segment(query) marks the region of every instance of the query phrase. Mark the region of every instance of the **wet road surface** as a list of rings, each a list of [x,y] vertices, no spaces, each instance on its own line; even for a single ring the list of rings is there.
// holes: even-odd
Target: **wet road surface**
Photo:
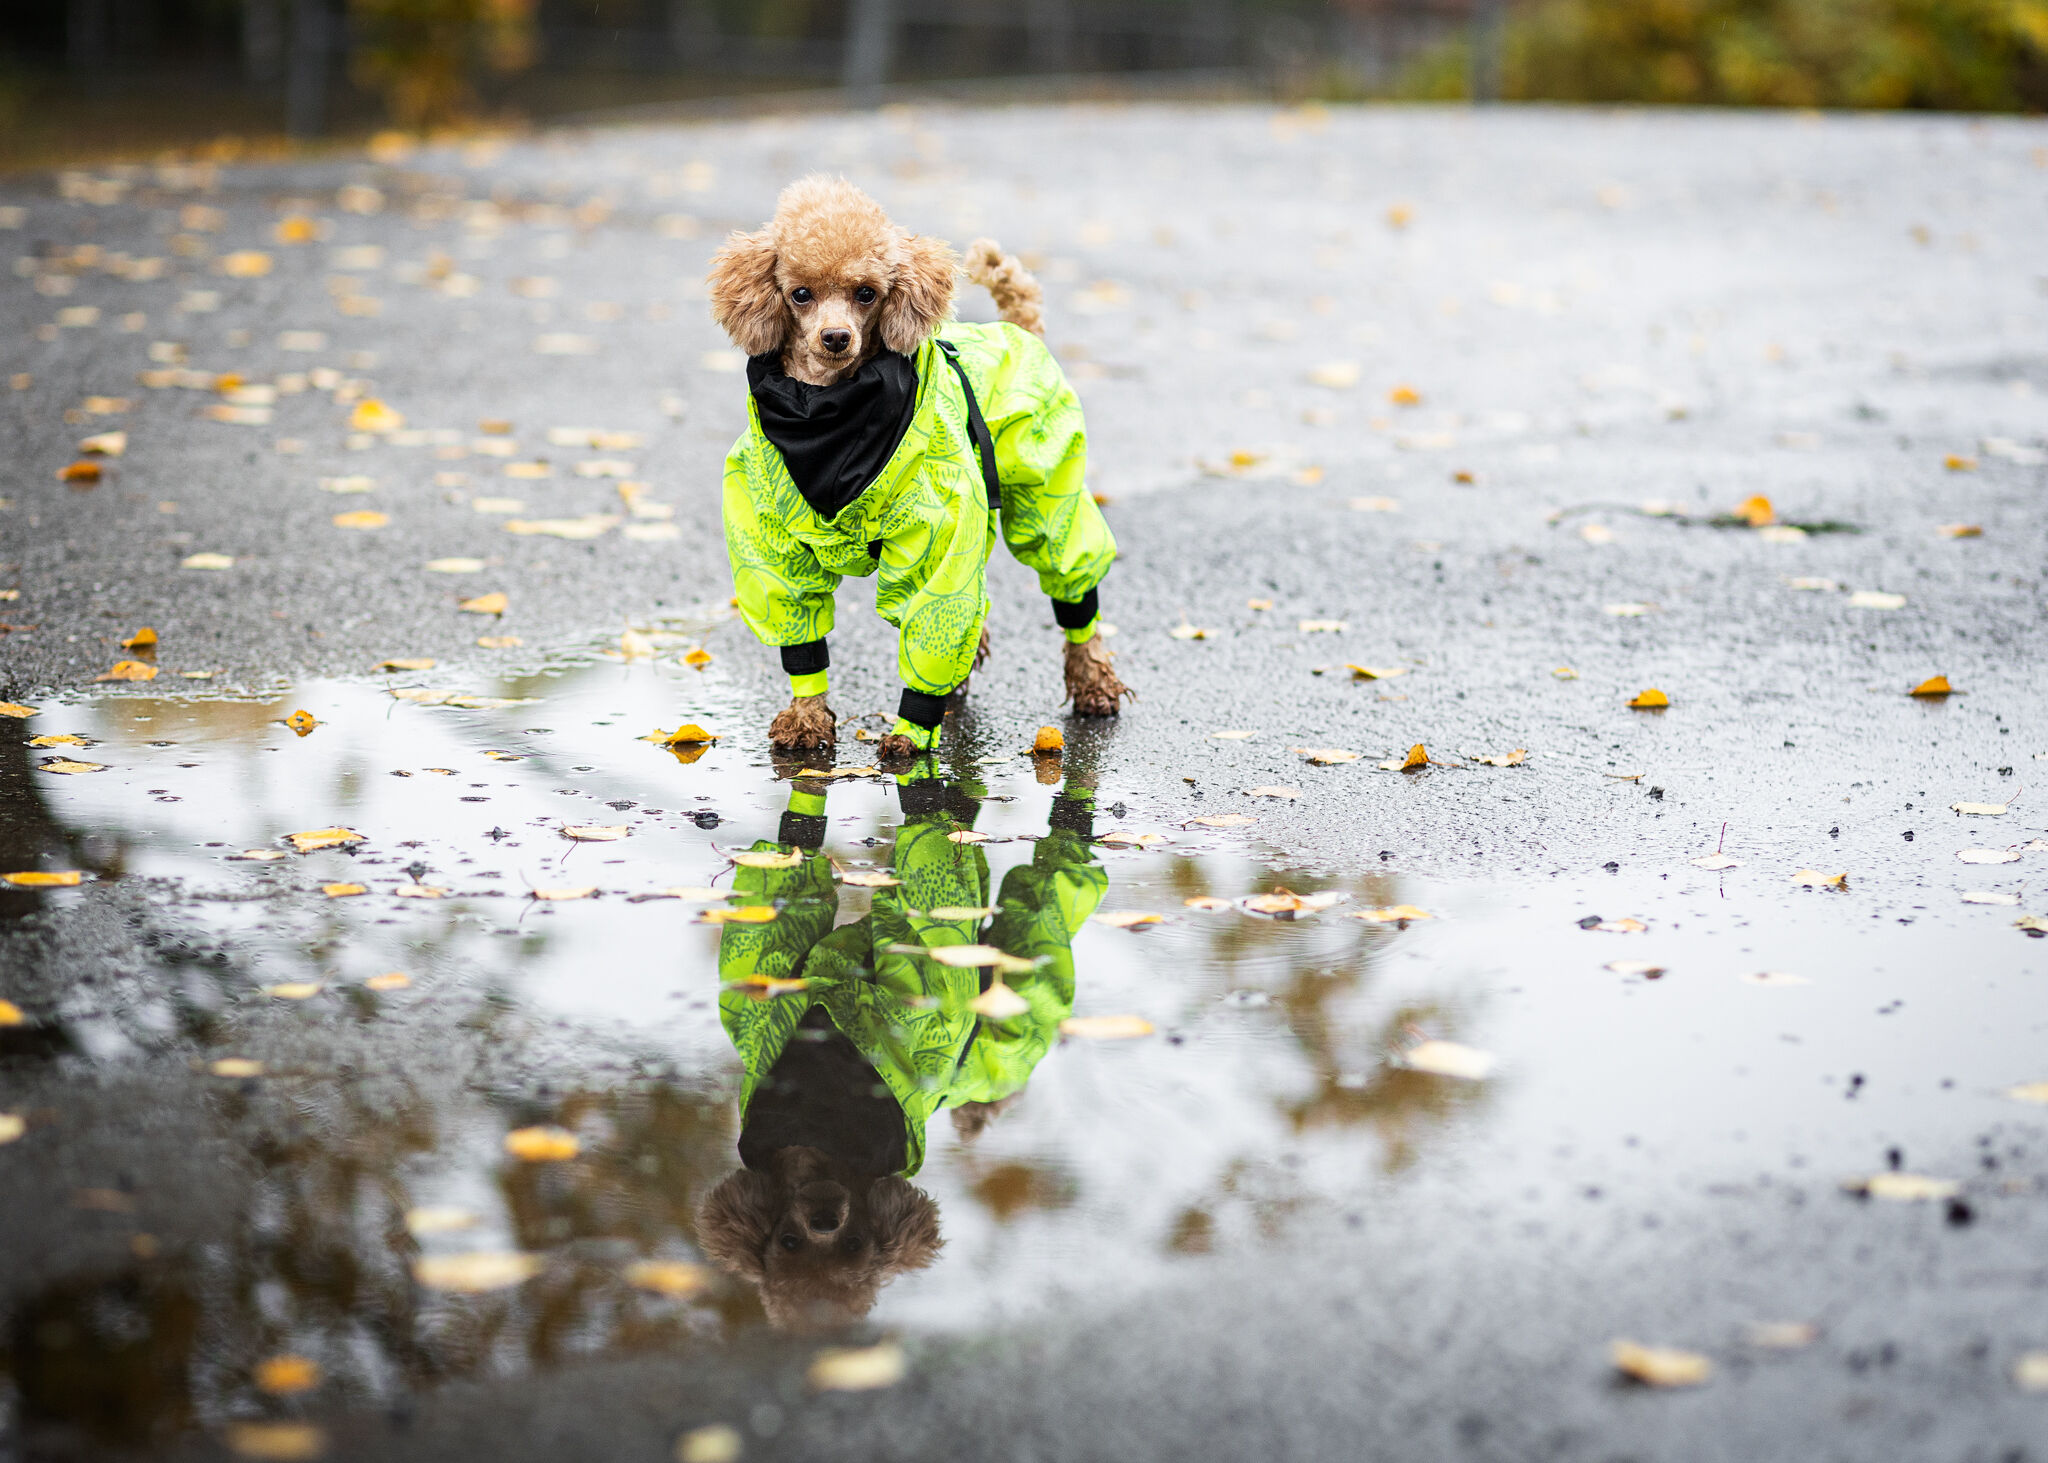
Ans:
[[[2043,912],[2041,633],[2047,298],[2038,257],[2048,130],[2028,122],[1142,108],[909,113],[609,132],[290,168],[108,172],[5,189],[24,265],[5,287],[10,422],[0,694],[36,713],[0,719],[0,872],[78,873],[76,885],[0,887],[0,1081],[6,1445],[21,1456],[856,1457],[2028,1458],[2048,1433],[2043,1293],[2042,946],[2014,921]],[[1002,236],[1047,277],[1053,338],[1083,392],[1122,559],[1104,595],[1136,706],[1111,726],[1061,718],[1049,617],[1013,565],[995,570],[997,656],[916,776],[881,777],[848,726],[832,769],[766,755],[778,678],[730,614],[712,485],[741,391],[694,284],[719,234],[764,216],[780,181],[813,165],[847,170],[917,229]],[[841,991],[882,991],[885,1028],[929,1035],[865,1052],[909,1108],[940,1233],[933,1264],[898,1267],[846,1336],[779,1335],[761,1285],[721,1267],[703,1204],[733,1174],[762,1023]],[[833,700],[850,717],[890,704],[888,640],[846,586]],[[1667,1390],[1618,1381],[1609,1346],[1624,1337],[1705,1358],[1705,1384]],[[1004,981],[932,953],[982,942],[1026,958]],[[869,1391],[812,1369],[827,1344],[859,1345]],[[646,738],[689,722],[720,738],[677,750]],[[156,668],[147,683],[95,684],[121,658]],[[1067,731],[1061,757],[1023,753],[1045,722]],[[129,433],[118,457],[73,451],[101,431]]]

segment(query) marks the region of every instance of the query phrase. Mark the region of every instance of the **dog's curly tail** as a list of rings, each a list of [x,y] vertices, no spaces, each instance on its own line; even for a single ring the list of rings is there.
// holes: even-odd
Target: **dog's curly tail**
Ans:
[[[964,267],[970,279],[987,289],[996,304],[1001,319],[1038,336],[1043,337],[1043,290],[1041,284],[1014,255],[1006,254],[997,242],[989,238],[979,238],[966,249]]]

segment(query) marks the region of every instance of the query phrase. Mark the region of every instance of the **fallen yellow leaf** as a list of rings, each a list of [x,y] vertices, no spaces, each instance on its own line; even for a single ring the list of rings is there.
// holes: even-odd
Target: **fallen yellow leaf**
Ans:
[[[124,456],[129,437],[125,431],[111,431],[88,436],[80,441],[77,448],[82,453],[107,456]]]
[[[576,1157],[581,1147],[576,1135],[560,1127],[543,1125],[523,1128],[508,1132],[503,1139],[504,1150],[511,1156],[526,1162],[565,1161]]]
[[[413,883],[397,886],[393,891],[394,897],[414,899],[434,900],[446,897],[449,892],[448,888],[437,886],[428,886],[421,883]]]
[[[1155,1028],[1149,1021],[1134,1015],[1115,1015],[1092,1017],[1070,1017],[1059,1023],[1062,1036],[1091,1040],[1116,1040],[1137,1038],[1152,1034]]]
[[[1254,825],[1258,822],[1258,818],[1245,814],[1224,814],[1198,817],[1187,820],[1187,826],[1196,826],[1212,828],[1228,828]]]
[[[1172,842],[1166,836],[1154,833],[1134,833],[1122,830],[1118,830],[1099,836],[1098,842],[1115,847],[1130,847],[1147,848]]]
[[[1760,528],[1777,522],[1774,508],[1769,498],[1762,495],[1753,495],[1736,506],[1731,515],[1752,527]]]
[[[1953,694],[1953,688],[1945,675],[1936,675],[1918,684],[1909,692],[1910,696],[1932,698],[1944,697]]]
[[[154,679],[158,673],[157,667],[133,660],[118,661],[109,671],[94,679],[98,681],[116,681],[145,682]]]
[[[10,1001],[0,999],[0,1027],[13,1027],[25,1024],[25,1016],[19,1007]]]
[[[0,874],[0,880],[17,887],[72,887],[80,884],[83,875],[78,871],[25,871]]]
[[[424,567],[431,572],[455,574],[480,573],[486,567],[485,560],[469,557],[448,557],[428,561]]]
[[[1374,667],[1355,664],[1347,664],[1346,669],[1352,672],[1355,679],[1364,680],[1379,680],[1395,678],[1409,673],[1407,667]]]
[[[882,888],[900,886],[901,880],[889,874],[878,872],[857,871],[844,873],[840,876],[843,883],[857,887],[874,888]]]
[[[265,1069],[261,1062],[245,1058],[230,1057],[218,1059],[210,1064],[209,1070],[214,1076],[231,1079],[247,1079],[263,1076]]]
[[[270,274],[273,260],[269,254],[255,250],[236,250],[221,256],[217,263],[218,271],[232,278],[256,278]]]
[[[597,886],[571,886],[563,887],[531,890],[531,897],[538,901],[561,902],[578,900],[594,896],[598,891]]]
[[[1954,454],[1944,456],[1944,465],[1947,470],[1954,472],[1964,472],[1975,471],[1978,466],[1978,459],[1973,456]]]
[[[100,764],[61,758],[54,758],[38,764],[38,770],[51,773],[66,775],[83,775],[107,769],[107,764]]]
[[[1459,1079],[1476,1081],[1486,1079],[1497,1061],[1492,1053],[1454,1042],[1432,1039],[1405,1050],[1400,1056],[1400,1065],[1412,1070]]]
[[[378,992],[383,992],[408,988],[411,984],[410,978],[402,972],[392,971],[368,978],[363,983],[366,989]]]
[[[1846,872],[1830,876],[1813,869],[1801,869],[1794,872],[1791,877],[1794,883],[1803,887],[1822,888],[1831,888],[1839,890],[1847,890],[1847,876]]]
[[[459,1254],[421,1257],[413,1262],[412,1271],[416,1281],[427,1288],[463,1293],[488,1292],[520,1284],[539,1272],[543,1263],[539,1256],[516,1252],[470,1252]]]
[[[647,1261],[634,1262],[623,1271],[624,1277],[631,1285],[673,1298],[684,1297],[708,1288],[713,1275],[705,1266],[683,1261]]]
[[[1864,1178],[1845,1180],[1842,1187],[1851,1193],[1898,1202],[1922,1202],[1943,1200],[1952,1197],[1960,1191],[1958,1182],[1905,1172],[1887,1171]]]
[[[1626,704],[1633,709],[1664,709],[1671,705],[1668,696],[1659,689],[1651,688],[1642,691]]]
[[[807,1375],[810,1386],[819,1391],[853,1391],[876,1390],[897,1385],[908,1373],[907,1359],[901,1347],[892,1341],[867,1347],[829,1349],[819,1353],[810,1365]]]
[[[100,462],[89,460],[82,460],[71,463],[57,471],[56,476],[59,481],[74,484],[96,484],[103,478],[103,470]]]
[[[1032,753],[1045,753],[1058,752],[1064,750],[1064,736],[1060,729],[1046,724],[1037,730],[1031,749]]]
[[[367,887],[359,883],[347,882],[335,882],[321,885],[321,890],[328,898],[343,898],[367,894]]]
[[[792,848],[781,852],[755,851],[733,855],[730,861],[737,866],[764,869],[783,869],[795,867],[802,861],[802,851]]]
[[[995,1021],[1005,1021],[1027,1013],[1030,1009],[1029,1003],[1013,989],[997,978],[986,990],[968,1002],[968,1009],[984,1019]]]
[[[228,1424],[224,1438],[231,1452],[259,1463],[307,1463],[322,1456],[326,1449],[326,1435],[321,1428],[311,1423],[275,1421],[267,1422],[241,1421]]]
[[[286,836],[297,852],[304,853],[351,844],[364,841],[364,836],[344,827],[335,827],[293,833]]]
[[[1093,922],[1120,929],[1127,929],[1163,923],[1163,916],[1155,913],[1128,911],[1099,913],[1091,917]]]
[[[779,911],[772,905],[750,905],[704,910],[699,917],[699,922],[710,924],[765,924],[775,921],[779,916]]]
[[[1270,798],[1280,800],[1293,800],[1300,797],[1299,789],[1286,786],[1269,785],[1244,790],[1244,796]]]
[[[509,604],[508,594],[498,591],[462,600],[457,607],[460,612],[501,616],[507,611]]]
[[[371,510],[358,510],[334,515],[330,521],[336,526],[347,529],[370,530],[387,526],[390,521],[388,514]]]
[[[1345,916],[1371,923],[1390,923],[1404,925],[1410,921],[1432,919],[1437,916],[1410,903],[1386,907],[1348,911]]]
[[[1941,536],[1952,539],[1973,538],[1982,536],[1983,531],[1981,526],[1975,524],[1957,523],[1938,526],[1937,531]]]
[[[696,669],[711,664],[715,657],[699,645],[680,657],[682,663]]]
[[[28,745],[37,748],[45,748],[55,746],[73,746],[86,747],[94,744],[91,739],[74,734],[50,734],[40,735],[29,739]]]
[[[390,658],[377,664],[374,669],[378,671],[421,671],[434,668],[437,662],[433,657]]]
[[[1345,897],[1340,891],[1327,891],[1310,895],[1299,895],[1285,888],[1277,888],[1269,893],[1247,897],[1243,902],[1243,908],[1248,912],[1291,919],[1301,914],[1313,914],[1342,901]]]
[[[1612,1363],[1617,1370],[1631,1380],[1650,1387],[1669,1388],[1701,1386],[1711,1378],[1712,1365],[1708,1358],[1696,1353],[1672,1348],[1647,1346],[1624,1339],[1613,1342],[1610,1349]]]
[[[354,405],[349,420],[350,429],[357,432],[386,434],[398,431],[404,426],[405,417],[380,400],[366,397]]]
[[[295,711],[284,719],[284,724],[294,731],[296,735],[302,738],[310,734],[321,723],[309,712],[301,709]]]
[[[1310,764],[1320,766],[1341,765],[1360,760],[1362,754],[1348,750],[1329,748],[1297,748],[1288,749],[1303,756]]]
[[[1526,749],[1517,748],[1506,754],[1476,756],[1469,759],[1476,764],[1504,768],[1525,764],[1528,754]]]
[[[316,1361],[306,1357],[285,1354],[267,1358],[257,1364],[253,1371],[253,1379],[259,1390],[275,1395],[289,1395],[311,1390],[319,1384],[323,1370]]]
[[[1187,640],[1200,640],[1210,638],[1213,633],[1210,629],[1196,627],[1184,618],[1181,624],[1169,631],[1172,638]]]
[[[475,643],[479,648],[496,649],[516,648],[523,645],[523,638],[512,635],[478,637]]]
[[[154,647],[159,643],[158,633],[152,628],[146,626],[141,628],[132,636],[121,642],[122,648],[132,650],[142,650]]]
[[[181,567],[190,569],[219,571],[232,568],[235,562],[234,557],[213,552],[202,552],[190,555],[181,561]]]
[[[0,716],[16,719],[26,719],[39,714],[39,710],[19,703],[5,702],[0,702]]]
[[[1403,407],[1411,407],[1419,405],[1423,399],[1421,393],[1412,386],[1403,384],[1395,386],[1388,394],[1388,399],[1391,404]]]
[[[576,841],[617,841],[626,838],[631,832],[631,825],[563,825],[559,830],[563,836]]]
[[[1188,897],[1183,901],[1186,908],[1207,912],[1215,912],[1228,910],[1234,907],[1231,901],[1213,896],[1202,895]]]

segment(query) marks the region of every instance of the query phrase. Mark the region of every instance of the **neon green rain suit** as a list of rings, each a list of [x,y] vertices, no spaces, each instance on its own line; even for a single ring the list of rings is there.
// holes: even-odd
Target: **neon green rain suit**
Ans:
[[[837,901],[830,860],[816,851],[790,869],[739,869],[733,900],[740,905],[776,904],[781,912],[770,924],[726,924],[720,938],[720,1020],[744,1062],[741,1117],[810,1010],[819,1007],[873,1068],[903,1113],[905,1176],[917,1173],[924,1160],[926,1122],[942,1106],[995,1101],[1021,1089],[1057,1037],[1059,1024],[1072,1010],[1075,986],[1070,942],[1106,892],[1107,876],[1084,837],[1057,829],[1037,844],[1031,864],[1010,870],[986,931],[977,910],[987,905],[990,875],[983,850],[947,839],[960,824],[941,813],[908,823],[898,833],[894,858],[895,887],[875,890],[870,915],[834,930]],[[968,1005],[983,989],[982,970],[949,967],[917,951],[985,942],[1039,964],[1034,970],[1005,977],[1028,1009],[1000,1022],[979,1016]],[[763,979],[805,981],[800,991],[764,995]],[[978,913],[947,919],[929,913],[952,909]],[[762,841],[756,850],[787,851],[787,845]]]
[[[1036,573],[1068,638],[1083,642],[1094,633],[1098,587],[1117,555],[1114,537],[1084,485],[1086,438],[1080,403],[1043,341],[1012,325],[953,324],[939,332],[963,367],[994,443],[1001,515],[990,509],[960,378],[935,339],[916,354],[916,402],[908,429],[874,481],[828,522],[805,501],[750,396],[748,425],[725,460],[723,511],[725,531],[741,616],[763,643],[780,648],[796,695],[820,695],[826,691],[825,637],[834,627],[834,592],[842,576],[878,574],[877,611],[899,630],[898,670],[906,692],[898,728],[927,750],[936,743],[942,698],[967,679],[989,605],[985,569],[998,532],[1015,558]]]

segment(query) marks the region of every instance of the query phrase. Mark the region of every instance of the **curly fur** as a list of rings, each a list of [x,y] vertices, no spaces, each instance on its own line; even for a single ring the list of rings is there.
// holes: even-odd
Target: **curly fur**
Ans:
[[[823,695],[796,698],[772,720],[769,735],[771,746],[784,749],[805,749],[836,746],[836,718]]]
[[[987,290],[997,307],[1000,318],[1037,336],[1043,337],[1043,290],[1038,280],[1028,272],[1014,255],[1005,254],[1000,245],[986,236],[968,245],[963,265],[969,278]]]
[[[1117,676],[1112,667],[1114,657],[1097,633],[1081,645],[1069,642],[1065,647],[1064,671],[1067,697],[1077,715],[1103,717],[1118,715],[1122,698],[1135,695]]]

